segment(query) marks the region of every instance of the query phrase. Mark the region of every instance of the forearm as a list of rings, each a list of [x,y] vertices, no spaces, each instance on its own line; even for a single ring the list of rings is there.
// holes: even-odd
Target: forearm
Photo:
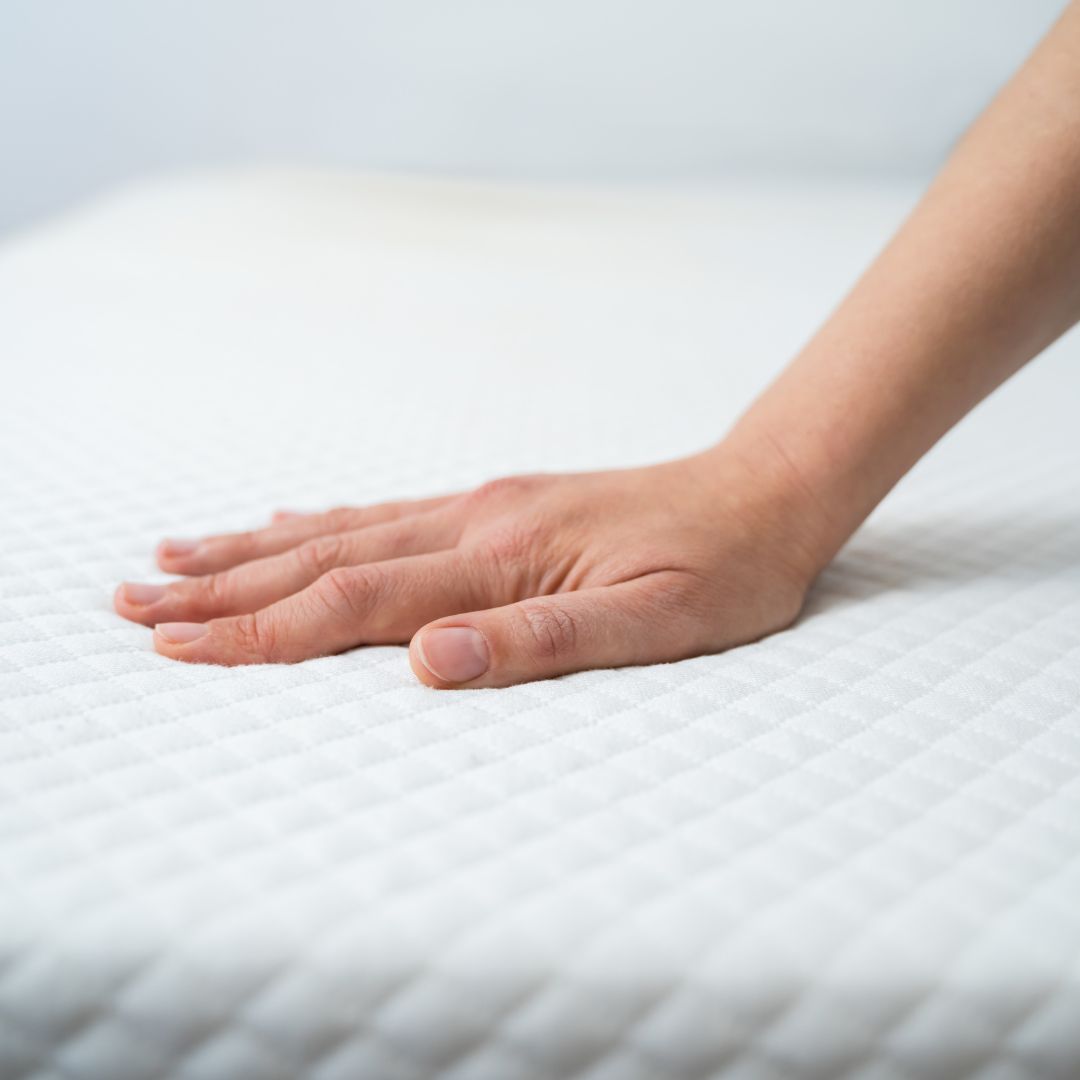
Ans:
[[[814,570],[822,567],[905,472],[950,428],[977,403],[1080,318],[1080,6],[1074,2],[1026,64],[972,128],[905,225],[811,342],[748,412],[721,446],[749,460],[767,461],[793,490],[792,506],[801,521]]]

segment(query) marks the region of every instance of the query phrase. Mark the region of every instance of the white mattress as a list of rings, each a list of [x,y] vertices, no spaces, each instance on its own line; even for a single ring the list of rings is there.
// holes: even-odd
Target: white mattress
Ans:
[[[504,690],[437,693],[414,682],[402,648],[374,648],[294,666],[229,669],[176,665],[152,653],[148,633],[111,612],[114,583],[151,578],[156,539],[258,523],[276,507],[309,508],[454,489],[506,471],[620,465],[683,453],[713,440],[825,313],[912,200],[909,189],[736,186],[701,192],[543,192],[271,171],[201,177],[140,186],[0,246],[0,1077],[340,1078],[1067,1077],[1080,1071],[1080,476],[1078,342],[1068,339],[969,419],[906,480],[824,576],[795,628],[755,645],[673,665],[592,673]]]

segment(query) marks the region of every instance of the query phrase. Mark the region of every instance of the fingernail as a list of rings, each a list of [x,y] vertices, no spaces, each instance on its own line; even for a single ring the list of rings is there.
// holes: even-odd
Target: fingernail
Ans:
[[[197,640],[207,634],[209,629],[205,624],[180,622],[164,623],[155,626],[155,631],[166,641],[172,644],[183,645]]]
[[[299,512],[288,510],[279,510],[274,512],[272,519],[275,522],[279,522],[299,518],[305,516]]]
[[[169,557],[181,557],[191,555],[201,546],[201,540],[177,539],[164,539],[161,544],[161,550],[163,554]]]
[[[149,584],[125,582],[122,587],[124,599],[132,605],[145,606],[156,602],[165,596],[166,591],[163,586]]]
[[[488,647],[481,633],[470,627],[444,627],[426,631],[420,636],[417,645],[420,660],[429,671],[446,682],[461,683],[471,681],[487,671],[489,664]]]

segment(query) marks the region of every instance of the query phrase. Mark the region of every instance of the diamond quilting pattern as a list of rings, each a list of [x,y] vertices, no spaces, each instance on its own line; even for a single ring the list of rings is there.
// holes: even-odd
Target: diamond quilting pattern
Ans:
[[[225,670],[168,664],[109,608],[113,583],[152,574],[148,554],[159,535],[249,525],[280,505],[302,508],[461,488],[501,471],[605,466],[677,454],[714,439],[803,338],[910,203],[911,192],[870,189],[609,195],[500,190],[497,203],[465,186],[274,172],[203,177],[136,188],[0,249],[0,352],[6,358],[0,459],[0,1077],[590,1077],[1069,1077],[1080,1068],[1080,460],[1069,409],[1080,387],[1073,341],[1067,340],[957,429],[899,488],[822,577],[797,627],[753,646],[673,665],[590,673],[504,691],[438,694],[415,684],[399,648],[374,648],[294,666]]]

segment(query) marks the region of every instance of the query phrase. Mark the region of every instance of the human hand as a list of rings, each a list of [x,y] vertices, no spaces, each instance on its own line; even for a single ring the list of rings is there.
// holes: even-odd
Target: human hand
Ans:
[[[114,599],[119,614],[155,628],[154,648],[175,660],[229,665],[300,661],[364,644],[410,643],[410,663],[420,680],[436,688],[503,686],[590,668],[662,662],[723,650],[781,629],[795,619],[817,567],[805,546],[793,541],[795,515],[776,484],[719,447],[709,453],[653,467],[584,474],[523,476],[496,480],[465,495],[300,516],[278,516],[268,528],[193,542],[164,541],[157,552],[161,569],[187,576],[165,586],[123,584]]]

